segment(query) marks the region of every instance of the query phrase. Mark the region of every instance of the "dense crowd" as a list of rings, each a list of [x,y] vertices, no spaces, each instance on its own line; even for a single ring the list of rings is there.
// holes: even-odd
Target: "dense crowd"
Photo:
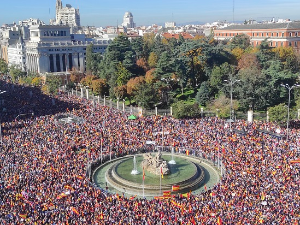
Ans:
[[[161,224],[298,224],[300,214],[299,207],[299,165],[290,162],[298,157],[297,146],[299,146],[299,132],[294,129],[290,130],[288,139],[274,137],[268,133],[276,131],[279,127],[275,124],[260,122],[248,123],[242,120],[232,124],[235,130],[230,131],[223,120],[216,118],[209,118],[182,120],[176,120],[170,117],[151,116],[138,118],[137,120],[128,120],[128,115],[118,110],[96,104],[94,108],[88,100],[60,93],[55,99],[55,104],[47,98],[34,93],[29,100],[29,106],[34,108],[34,116],[2,122],[3,137],[0,154],[0,224]],[[197,195],[192,195],[187,198],[157,199],[128,198],[108,193],[94,187],[86,177],[87,162],[100,158],[101,144],[105,157],[112,152],[114,158],[122,154],[133,153],[136,149],[144,147],[147,140],[151,140],[162,146],[173,146],[177,149],[184,148],[213,157],[220,153],[226,172],[220,183],[208,190]],[[17,92],[21,97],[14,97],[6,102],[7,114],[14,109],[17,113],[19,105],[12,100],[18,101],[27,106],[22,100],[27,90],[14,86],[15,90],[7,89],[8,92]],[[60,113],[69,113],[84,119],[83,123],[61,124],[55,119],[59,113],[58,108],[66,109]],[[165,130],[164,138],[158,133]],[[285,130],[281,127],[281,134],[285,136]],[[243,134],[234,131],[243,129]],[[262,130],[269,130],[263,134]]]

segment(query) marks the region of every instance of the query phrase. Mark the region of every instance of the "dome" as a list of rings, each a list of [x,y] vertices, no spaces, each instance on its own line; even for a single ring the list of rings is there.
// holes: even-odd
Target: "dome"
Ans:
[[[130,12],[125,12],[125,13],[124,17],[129,18],[129,17],[133,17],[132,13]]]

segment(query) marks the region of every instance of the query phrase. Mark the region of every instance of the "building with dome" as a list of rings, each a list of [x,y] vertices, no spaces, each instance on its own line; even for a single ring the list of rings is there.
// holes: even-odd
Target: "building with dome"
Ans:
[[[136,25],[135,24],[133,20],[133,16],[131,12],[125,12],[125,14],[123,18],[123,21],[122,26],[125,28],[135,28]]]

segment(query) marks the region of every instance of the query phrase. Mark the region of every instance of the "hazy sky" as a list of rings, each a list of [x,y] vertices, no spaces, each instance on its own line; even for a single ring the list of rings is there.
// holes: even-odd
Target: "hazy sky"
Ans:
[[[156,23],[163,23],[169,21],[174,21],[178,24],[181,23],[197,21],[206,22],[211,22],[219,20],[236,21],[243,21],[246,19],[267,20],[273,17],[278,18],[296,20],[300,19],[300,0],[126,0],[63,0],[63,6],[70,4],[74,7],[80,9],[81,25],[85,25],[104,26],[121,24],[125,12],[129,11],[133,14],[134,22],[138,25],[148,25]],[[0,24],[16,22],[30,18],[38,18],[42,20],[48,25],[49,19],[55,17],[55,6],[56,0],[1,0],[0,9]]]

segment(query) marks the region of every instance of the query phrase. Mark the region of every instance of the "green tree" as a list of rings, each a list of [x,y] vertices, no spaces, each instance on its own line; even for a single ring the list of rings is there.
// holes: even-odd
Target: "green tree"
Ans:
[[[233,37],[229,44],[231,49],[239,48],[243,50],[247,49],[250,45],[250,39],[248,35],[244,34],[239,34],[241,35],[237,35]]]
[[[138,87],[134,94],[134,98],[135,102],[144,108],[149,109],[154,108],[154,105],[157,103],[158,99],[157,92],[154,87],[150,84],[146,83],[141,83]]]
[[[116,73],[117,77],[117,81],[116,79],[117,86],[121,86],[126,84],[131,77],[131,74],[129,70],[125,68],[121,62],[120,61],[117,67],[117,71]]]
[[[269,113],[269,117],[270,121],[277,122],[286,122],[287,118],[287,106],[283,103],[282,103],[272,107],[268,108]]]
[[[198,91],[196,95],[196,99],[195,97],[196,102],[200,104],[202,106],[206,106],[206,105],[209,100],[210,96],[210,92],[209,83],[207,81],[203,81],[205,82],[202,82]]]
[[[56,95],[59,87],[62,85],[62,81],[60,77],[58,76],[47,76],[45,84],[45,86],[44,91],[45,89],[47,94]]]
[[[89,44],[86,49],[86,68],[87,74],[91,75],[92,73],[93,53],[93,46],[94,48],[93,44]]]
[[[150,68],[155,68],[158,60],[158,56],[153,52],[151,52],[148,59],[148,64]]]
[[[19,79],[19,78],[24,76],[25,75],[23,71],[17,67],[13,65],[9,68],[9,72],[13,82],[14,82]]]
[[[172,103],[173,114],[174,118],[180,119],[181,118],[193,118],[200,117],[201,113],[199,106],[197,103],[193,104],[187,104],[187,103],[183,101],[179,101],[173,104]]]
[[[5,60],[0,58],[0,73],[4,74],[8,74],[6,73],[10,70],[8,70],[8,65]]]

